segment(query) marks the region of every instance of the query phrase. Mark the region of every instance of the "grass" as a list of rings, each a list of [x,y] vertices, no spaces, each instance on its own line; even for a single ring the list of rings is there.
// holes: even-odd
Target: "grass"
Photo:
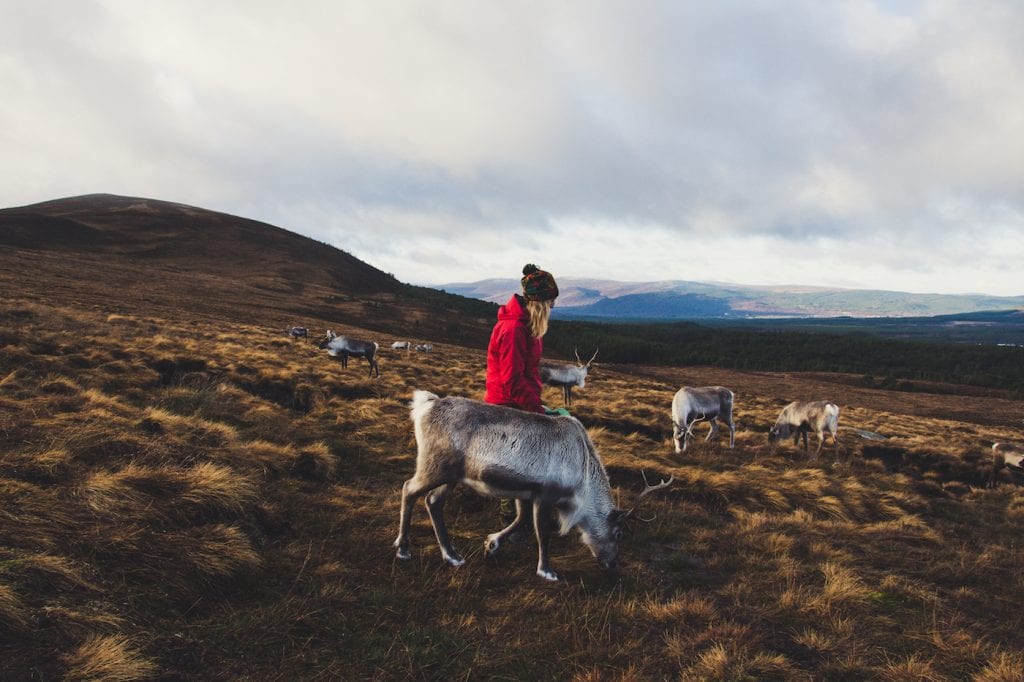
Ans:
[[[413,472],[415,450],[406,407],[413,389],[480,397],[485,353],[435,341],[433,355],[390,352],[382,336],[381,379],[366,379],[365,365],[355,361],[346,371],[307,341],[283,338],[281,324],[240,324],[219,332],[181,314],[155,317],[29,300],[2,300],[0,339],[0,651],[5,677],[88,679],[618,679],[755,680],[850,679],[1021,680],[1023,639],[1020,609],[1024,492],[1005,470],[996,489],[985,489],[990,441],[1020,439],[1020,401],[974,396],[965,409],[950,394],[896,393],[823,377],[699,368],[596,367],[573,409],[601,451],[621,507],[640,506],[622,548],[619,579],[607,578],[574,536],[552,540],[553,562],[565,580],[549,585],[535,577],[536,547],[509,544],[492,560],[482,557],[482,540],[498,523],[497,504],[457,489],[447,504],[450,531],[468,563],[455,570],[442,562],[422,505],[413,512],[411,562],[394,559],[400,485]],[[736,391],[737,448],[699,439],[681,456],[673,453],[668,405],[680,385],[724,384]],[[813,458],[787,444],[770,453],[764,435],[785,401],[824,395],[841,404],[841,459]],[[644,470],[651,481],[674,474],[676,483],[636,504]],[[890,436],[883,444],[858,440],[852,426]],[[560,391],[546,389],[548,404],[561,405]],[[341,329],[372,339],[369,329]]]

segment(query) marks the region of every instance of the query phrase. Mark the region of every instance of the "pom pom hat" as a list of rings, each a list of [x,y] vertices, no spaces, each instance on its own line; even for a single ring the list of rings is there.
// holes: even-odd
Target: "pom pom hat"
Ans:
[[[523,296],[526,300],[539,301],[553,300],[560,294],[554,278],[551,274],[540,269],[535,264],[527,264],[523,269],[523,276],[521,283],[523,290]]]

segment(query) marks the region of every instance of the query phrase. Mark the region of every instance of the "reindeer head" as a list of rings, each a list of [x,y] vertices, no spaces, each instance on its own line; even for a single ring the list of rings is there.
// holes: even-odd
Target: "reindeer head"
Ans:
[[[624,523],[633,515],[633,509],[624,510],[613,508],[603,520],[600,528],[581,526],[582,539],[597,559],[600,565],[605,569],[612,572],[616,571],[617,565],[618,547],[624,536]],[[647,495],[657,490],[668,487],[675,480],[673,475],[667,480],[662,480],[656,485],[649,484],[645,472],[641,471],[645,486],[637,498],[637,502]],[[654,519],[645,519],[638,517],[643,521],[649,521]]]
[[[592,364],[598,353],[599,349],[596,349],[594,354],[587,363],[583,363],[578,354],[578,350],[574,347],[574,353],[577,361],[578,375],[578,380],[576,385],[580,388],[584,388],[585,384],[585,381]]]
[[[679,424],[674,424],[673,434],[675,443],[676,453],[678,454],[685,451],[690,441],[694,438],[693,429],[696,424],[707,419],[706,415],[703,414],[698,418],[693,419],[685,428],[680,428]],[[680,447],[680,440],[682,444]]]
[[[336,338],[336,334],[332,330],[328,329],[324,338],[318,345],[318,348],[323,349],[327,347],[330,342]]]
[[[790,426],[786,423],[780,423],[770,428],[768,434],[768,440],[769,444],[775,444],[779,439],[784,439],[790,436]]]
[[[580,528],[582,541],[591,551],[603,569],[611,572],[615,571],[617,567],[618,547],[623,537],[623,527],[626,520],[631,514],[633,510],[622,510],[613,508],[608,515],[598,519],[597,523],[587,524],[581,524]]]

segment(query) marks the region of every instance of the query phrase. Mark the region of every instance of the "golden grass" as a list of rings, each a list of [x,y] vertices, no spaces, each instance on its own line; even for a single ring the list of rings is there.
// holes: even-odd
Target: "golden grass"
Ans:
[[[599,368],[573,407],[600,451],[621,506],[634,506],[644,470],[650,479],[675,475],[674,485],[642,500],[622,546],[620,580],[608,581],[573,535],[552,539],[553,562],[565,579],[554,586],[535,579],[536,547],[510,544],[491,560],[482,557],[481,540],[498,525],[496,504],[457,488],[446,505],[449,530],[468,563],[456,570],[442,563],[422,504],[413,511],[413,561],[393,559],[399,487],[414,469],[415,447],[407,417],[412,389],[481,397],[483,351],[436,343],[433,356],[383,352],[380,379],[366,379],[365,364],[355,360],[346,371],[311,345],[282,338],[288,319],[198,335],[194,321],[31,305],[32,343],[6,347],[0,370],[0,624],[12,644],[0,652],[23,677],[137,680],[148,676],[331,679],[414,677],[608,679],[1019,679],[1019,534],[1024,495],[1006,474],[996,490],[985,490],[985,438],[1014,436],[1011,424],[983,428],[939,411],[943,403],[915,393],[916,415],[896,401],[845,405],[841,424],[894,435],[880,446],[841,432],[847,457],[835,466],[830,452],[816,461],[788,445],[769,455],[763,432],[785,400],[776,383],[818,390],[811,380],[699,368]],[[737,392],[737,447],[700,438],[681,456],[673,452],[668,406],[678,385],[730,384]],[[833,384],[835,400],[875,395]],[[546,388],[544,400],[560,406],[561,392]]]
[[[9,633],[26,629],[28,621],[28,615],[24,605],[9,585],[0,584],[0,630]]]
[[[156,672],[156,665],[138,651],[127,637],[114,635],[95,635],[86,639],[75,651],[68,655],[66,660],[68,668],[64,678],[69,681],[124,682],[132,682],[149,678]]]

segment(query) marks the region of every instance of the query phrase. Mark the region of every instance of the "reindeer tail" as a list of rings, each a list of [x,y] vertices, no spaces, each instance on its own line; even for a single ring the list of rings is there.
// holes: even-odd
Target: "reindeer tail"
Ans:
[[[411,417],[414,422],[418,422],[422,416],[426,414],[433,406],[433,402],[439,399],[439,396],[424,390],[414,390],[413,397],[410,403]]]

